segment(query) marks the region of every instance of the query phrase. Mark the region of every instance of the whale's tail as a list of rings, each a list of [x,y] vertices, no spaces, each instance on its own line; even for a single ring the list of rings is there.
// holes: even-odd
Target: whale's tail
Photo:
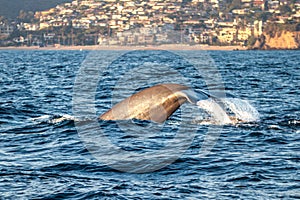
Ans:
[[[195,104],[196,105],[199,100],[209,99],[209,95],[203,91],[200,91],[200,93],[196,93],[196,92],[190,89],[187,90],[184,90],[176,92],[176,95],[180,97],[185,97],[187,101],[188,102],[192,104]]]
[[[184,102],[189,101],[195,104],[197,98],[195,94],[191,92],[192,93],[183,92],[190,89],[186,86],[178,84],[160,84],[143,90],[127,98],[115,105],[109,110],[103,114],[99,118],[102,120],[126,120],[131,119],[148,120],[161,123],[168,119]]]
[[[255,112],[255,108],[245,101],[233,97],[233,95],[225,94],[231,98],[224,97],[226,96],[218,97],[218,95],[213,95],[201,90],[196,92],[186,86],[178,84],[159,84],[141,91],[127,98],[115,105],[109,110],[100,116],[99,119],[104,120],[126,120],[131,119],[148,120],[161,123],[167,119],[183,104],[187,102],[196,105],[210,114],[212,118],[214,118],[216,124],[229,124],[233,122],[257,120],[258,118]],[[231,115],[227,114],[227,110],[231,110]],[[250,114],[244,114],[250,111]],[[246,110],[242,109],[246,106]]]

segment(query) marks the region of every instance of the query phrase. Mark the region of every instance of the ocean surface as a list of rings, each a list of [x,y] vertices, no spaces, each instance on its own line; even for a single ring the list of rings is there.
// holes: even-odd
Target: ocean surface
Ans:
[[[300,199],[300,51],[132,51],[41,51],[1,50],[0,58],[0,199],[196,199]],[[96,118],[123,99],[136,92],[159,83],[178,83],[186,85],[199,94],[203,91],[239,105],[240,116],[249,114],[255,118],[234,123],[214,123],[206,109],[186,103],[165,122],[161,124],[138,120],[110,121],[101,121]],[[225,115],[234,112],[225,109]]]

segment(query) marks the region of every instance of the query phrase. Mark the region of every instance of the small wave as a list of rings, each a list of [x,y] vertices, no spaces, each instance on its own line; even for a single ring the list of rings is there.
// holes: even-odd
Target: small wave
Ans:
[[[37,122],[47,120],[52,116],[48,115],[41,115],[43,116],[32,118],[31,117],[31,121],[36,121]]]
[[[292,120],[288,121],[288,124],[291,125],[300,125],[300,120]]]
[[[65,114],[60,117],[54,118],[49,121],[50,123],[54,124],[59,123],[65,121],[76,121],[76,118],[73,116],[66,114]]]
[[[273,125],[269,125],[268,128],[271,129],[277,130],[281,130],[280,126],[278,125],[271,124]]]
[[[39,123],[47,122],[51,117],[50,115],[43,115],[39,117],[31,118],[30,121],[31,121]]]
[[[73,116],[66,114],[62,114],[64,115],[43,115],[39,117],[33,118],[31,118],[31,121],[38,123],[43,123],[56,124],[66,121],[77,121],[77,119]]]

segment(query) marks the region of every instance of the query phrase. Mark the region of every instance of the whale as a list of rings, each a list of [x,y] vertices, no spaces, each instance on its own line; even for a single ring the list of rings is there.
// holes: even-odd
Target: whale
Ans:
[[[167,83],[165,84],[159,84],[145,89],[134,94],[118,103],[106,112],[99,116],[99,120],[131,120],[129,119],[147,120],[159,123],[162,123],[166,120],[183,104],[187,102],[194,104],[196,104],[200,96],[197,94],[187,86],[181,84],[171,83]],[[202,95],[209,99],[209,94],[203,92]]]

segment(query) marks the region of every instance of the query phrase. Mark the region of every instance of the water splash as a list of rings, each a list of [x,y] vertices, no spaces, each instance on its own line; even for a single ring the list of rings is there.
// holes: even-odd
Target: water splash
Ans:
[[[230,118],[225,111],[217,102],[212,99],[208,99],[204,100],[201,100],[197,102],[198,107],[204,110],[210,114],[212,118],[211,121],[212,124],[216,124],[220,125],[227,124],[231,124],[232,122]]]
[[[201,100],[197,102],[198,107],[202,109],[208,113],[211,117],[208,122],[207,124],[215,124],[219,125],[232,124],[241,123],[254,122],[259,121],[259,114],[258,112],[248,101],[237,98],[224,98],[220,99],[219,98],[220,102],[214,101],[216,100],[212,98],[204,100]],[[204,120],[200,123],[204,124],[203,123]],[[220,105],[223,104],[223,107]]]
[[[232,111],[235,116],[239,121],[246,122],[252,122],[259,121],[259,114],[257,110],[246,100],[244,100],[237,98],[223,98],[221,100],[228,109]]]

